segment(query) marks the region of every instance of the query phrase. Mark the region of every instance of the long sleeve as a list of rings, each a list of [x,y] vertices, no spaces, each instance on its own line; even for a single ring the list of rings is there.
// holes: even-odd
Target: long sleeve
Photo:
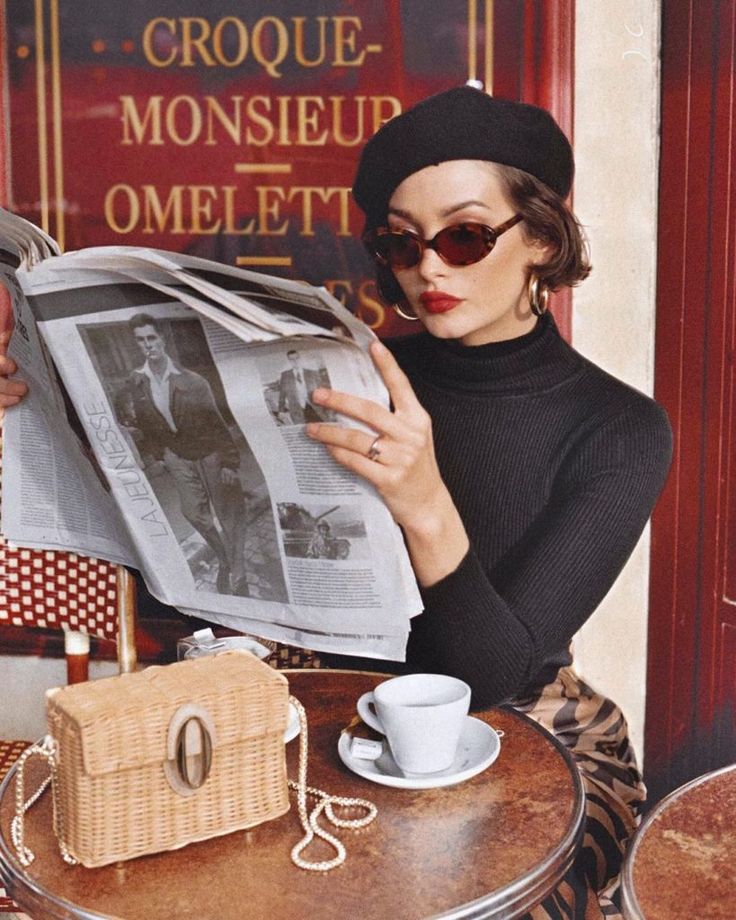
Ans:
[[[638,540],[665,479],[671,454],[671,436],[666,417],[654,403],[642,400],[589,435],[568,454],[555,476],[547,503],[525,531],[492,566],[485,568],[473,546],[456,571],[423,593],[426,611],[416,622],[409,653],[432,661],[434,668],[463,677],[474,690],[474,705],[491,705],[521,692],[541,672],[550,653],[563,649],[607,593]]]
[[[439,470],[469,534],[470,550],[454,572],[422,592],[425,610],[413,620],[404,670],[452,673],[466,680],[472,688],[474,709],[523,695],[553,679],[560,666],[569,662],[568,643],[610,589],[641,534],[666,477],[671,457],[671,433],[665,413],[654,401],[593,365],[561,339],[551,316],[546,315],[532,332],[518,339],[470,348],[423,334],[389,343],[432,421]]]

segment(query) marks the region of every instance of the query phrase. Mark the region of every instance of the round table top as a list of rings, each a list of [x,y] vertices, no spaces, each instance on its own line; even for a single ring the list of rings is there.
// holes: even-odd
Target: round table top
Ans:
[[[736,911],[736,764],[697,778],[671,793],[652,810],[637,832],[627,855],[622,877],[624,916],[629,920],[681,920],[685,918],[707,918],[711,920],[734,920]]]
[[[63,863],[51,830],[51,795],[45,795],[27,812],[26,843],[37,855],[29,869],[21,868],[10,845],[9,827],[13,808],[14,777],[11,771],[0,790],[0,873],[12,897],[31,914],[50,919],[118,917],[124,920],[183,920],[206,917],[231,918],[343,918],[414,920],[421,918],[518,918],[553,889],[573,860],[581,839],[584,802],[579,774],[566,749],[527,717],[502,708],[474,714],[504,733],[498,758],[487,770],[456,786],[421,790],[390,788],[352,774],[336,754],[340,732],[354,717],[356,699],[385,677],[361,672],[308,670],[287,672],[291,692],[305,705],[309,727],[309,784],[333,794],[368,798],[378,806],[378,818],[365,829],[336,831],[348,851],[346,863],[329,873],[306,872],[292,865],[290,851],[303,835],[294,800],[288,814],[249,830],[215,838],[176,850],[91,870]],[[39,757],[27,763],[27,790],[34,789],[45,768]],[[303,854],[310,859],[332,859],[334,851],[317,841]],[[287,744],[288,776],[296,778],[298,741]]]

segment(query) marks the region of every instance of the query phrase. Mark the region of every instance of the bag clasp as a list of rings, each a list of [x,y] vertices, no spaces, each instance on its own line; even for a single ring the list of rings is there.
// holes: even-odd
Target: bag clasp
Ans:
[[[183,796],[193,795],[206,781],[211,769],[213,748],[216,740],[214,722],[209,712],[201,706],[194,704],[185,704],[180,707],[171,718],[168,729],[166,759],[163,766],[166,779],[173,790]]]

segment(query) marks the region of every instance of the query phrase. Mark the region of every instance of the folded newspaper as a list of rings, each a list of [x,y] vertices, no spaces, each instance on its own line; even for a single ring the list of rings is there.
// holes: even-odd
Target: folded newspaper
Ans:
[[[60,548],[138,568],[153,595],[183,612],[257,636],[318,650],[403,660],[411,617],[421,611],[421,601],[400,531],[378,494],[363,480],[344,470],[303,429],[308,420],[341,421],[309,400],[315,386],[329,386],[388,404],[387,392],[366,350],[376,336],[325,290],[176,253],[131,247],[97,247],[61,255],[52,239],[24,220],[0,211],[0,281],[9,291],[15,323],[9,350],[30,388],[28,396],[5,415],[1,529],[9,543],[36,548]]]

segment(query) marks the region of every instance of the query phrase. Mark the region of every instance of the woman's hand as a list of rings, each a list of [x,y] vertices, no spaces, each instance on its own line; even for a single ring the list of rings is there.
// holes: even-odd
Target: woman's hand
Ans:
[[[435,458],[430,417],[419,403],[408,380],[389,351],[379,342],[371,346],[372,357],[386,385],[394,407],[393,412],[373,401],[344,393],[320,388],[312,392],[312,401],[319,405],[362,422],[372,430],[367,431],[329,423],[312,423],[307,426],[307,434],[327,445],[329,452],[340,464],[371,482],[381,495],[398,523],[410,527],[414,519],[424,516],[426,508],[444,486]],[[374,459],[368,456],[374,444]]]
[[[468,539],[458,512],[442,479],[435,457],[431,419],[419,402],[407,378],[385,346],[376,341],[371,347],[371,355],[387,387],[394,409],[390,410],[374,402],[344,393],[320,388],[311,393],[314,403],[364,423],[373,433],[330,423],[311,423],[305,428],[309,436],[325,444],[332,457],[343,466],[372,483],[403,530],[417,577],[421,584],[429,585],[453,571],[468,551]]]
[[[10,337],[10,331],[0,332],[0,409],[14,405],[21,401],[27,392],[28,388],[24,382],[17,380],[8,380],[9,375],[16,373],[17,367],[14,361],[7,356],[7,347]]]

